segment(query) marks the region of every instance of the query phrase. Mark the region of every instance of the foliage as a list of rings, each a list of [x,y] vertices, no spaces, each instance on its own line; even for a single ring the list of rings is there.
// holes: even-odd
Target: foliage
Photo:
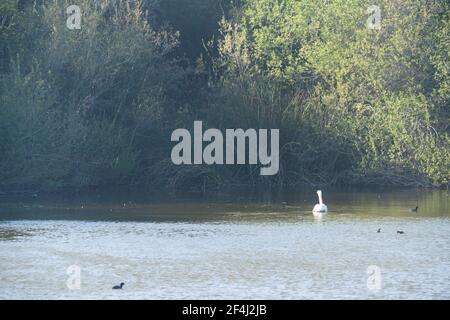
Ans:
[[[449,3],[441,0],[379,0],[375,2],[381,9],[381,30],[367,28],[368,8],[374,1],[360,0],[311,1],[307,0],[186,1],[182,0],[2,0],[0,7],[0,190],[51,190],[138,186],[172,190],[187,188],[204,190],[225,185],[250,184],[268,187],[297,184],[321,185],[334,184],[448,185],[450,180],[449,35]],[[170,133],[176,128],[190,128],[195,120],[203,120],[206,126],[220,128],[279,128],[281,133],[280,156],[280,173],[273,177],[260,177],[257,166],[174,166],[170,161]],[[66,8],[72,4],[79,5],[83,12],[81,30],[68,30]]]
[[[304,128],[309,124],[320,129],[323,154],[313,162],[322,163],[325,171],[343,151],[351,158],[353,172],[363,176],[376,172],[382,173],[393,168],[401,170],[407,175],[415,174],[427,177],[434,184],[447,184],[450,178],[448,114],[448,58],[449,4],[441,1],[378,1],[382,14],[382,26],[380,30],[366,28],[366,10],[371,3],[363,0],[336,0],[324,2],[300,1],[275,1],[255,0],[248,2],[236,20],[222,22],[224,36],[221,45],[222,60],[218,63],[226,70],[224,78],[240,77],[244,74],[256,74],[272,82],[282,82],[286,91],[293,92],[291,97],[283,104],[285,109],[294,104],[294,118],[300,114],[299,127]],[[309,135],[302,135],[309,147],[314,139]],[[327,172],[330,178],[335,177],[339,172]],[[343,147],[335,149],[337,139]],[[247,92],[251,95],[259,95],[259,92]],[[295,140],[285,143],[299,143]]]

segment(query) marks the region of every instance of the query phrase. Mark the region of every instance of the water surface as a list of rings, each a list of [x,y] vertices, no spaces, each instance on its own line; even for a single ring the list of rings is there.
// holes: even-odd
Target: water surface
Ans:
[[[107,198],[97,196],[56,198],[35,196],[27,200],[2,197],[0,204],[0,299],[7,299],[271,299],[450,299],[450,198],[446,191],[324,191],[324,199],[330,210],[329,214],[319,219],[313,217],[311,210],[316,202],[315,191],[292,193],[262,201],[234,195],[220,200],[197,200],[159,201],[123,196]],[[67,267],[78,265],[81,271],[81,289],[72,291],[67,286]],[[379,270],[380,282],[373,282],[373,268]],[[111,290],[112,285],[125,282],[124,290]],[[418,205],[418,213],[411,213],[408,209]]]

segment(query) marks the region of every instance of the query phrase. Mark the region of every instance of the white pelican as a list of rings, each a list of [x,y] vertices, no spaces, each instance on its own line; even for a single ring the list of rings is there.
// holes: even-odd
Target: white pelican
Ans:
[[[317,192],[319,200],[319,203],[315,205],[313,209],[313,213],[319,213],[324,214],[322,213],[327,213],[328,210],[326,205],[323,203],[322,198],[322,192],[323,191],[319,190]]]

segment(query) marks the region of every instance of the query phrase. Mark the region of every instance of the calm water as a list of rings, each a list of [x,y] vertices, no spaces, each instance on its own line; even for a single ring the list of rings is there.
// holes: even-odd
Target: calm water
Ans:
[[[315,191],[291,194],[273,201],[251,201],[236,197],[218,201],[180,201],[171,204],[121,197],[110,199],[95,197],[56,199],[35,197],[30,200],[0,199],[0,299],[158,299],[162,298],[221,299],[237,298],[254,299],[450,299],[450,198],[446,191],[341,192],[324,190],[324,199],[330,211],[327,216],[315,220],[310,211],[316,202]],[[78,265],[81,272],[81,289],[69,290],[66,284],[68,278],[67,267]],[[124,281],[124,290],[111,290],[111,286]],[[419,204],[418,214],[407,210]]]

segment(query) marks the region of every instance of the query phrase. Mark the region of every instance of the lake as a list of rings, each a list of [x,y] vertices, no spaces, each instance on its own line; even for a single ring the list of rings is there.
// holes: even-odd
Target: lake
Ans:
[[[321,218],[314,218],[311,211],[318,198],[313,190],[286,193],[278,197],[264,196],[229,195],[216,199],[181,199],[166,201],[154,198],[113,195],[106,197],[96,195],[55,197],[35,195],[28,197],[0,197],[0,299],[450,299],[450,196],[446,190],[324,190],[324,202],[328,205],[329,213]],[[125,282],[123,290],[111,290],[111,286]],[[409,212],[417,204],[419,208],[417,213]]]

